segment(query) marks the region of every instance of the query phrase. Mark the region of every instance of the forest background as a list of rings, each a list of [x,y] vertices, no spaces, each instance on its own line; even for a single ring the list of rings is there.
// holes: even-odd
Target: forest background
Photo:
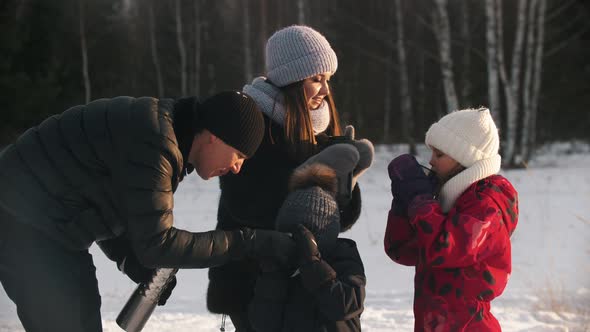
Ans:
[[[544,143],[557,141],[590,140],[590,1],[576,0],[273,0],[0,0],[0,108],[3,120],[0,124],[0,146],[10,143],[22,132],[50,115],[62,112],[69,107],[95,99],[120,95],[161,97],[206,96],[225,89],[239,89],[257,76],[264,75],[264,47],[266,39],[277,29],[293,24],[310,25],[325,35],[338,55],[339,67],[331,81],[337,107],[345,124],[354,124],[358,135],[380,143],[420,143],[429,125],[443,115],[457,108],[488,106],[500,125],[504,166],[525,166],[537,147]]]

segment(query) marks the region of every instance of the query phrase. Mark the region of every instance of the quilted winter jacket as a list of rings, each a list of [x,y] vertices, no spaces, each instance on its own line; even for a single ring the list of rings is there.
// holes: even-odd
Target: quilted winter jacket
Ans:
[[[228,239],[223,231],[193,233],[173,228],[173,194],[182,178],[183,159],[174,130],[174,100],[168,99],[118,97],[111,99],[102,99],[71,108],[47,119],[39,125],[28,130],[0,153],[0,207],[19,220],[34,227],[71,250],[85,250],[94,242],[126,236],[140,262],[147,267],[206,267],[223,263],[228,259]]]
[[[416,267],[414,309],[416,331],[501,331],[500,325],[490,312],[490,302],[503,292],[511,272],[511,248],[510,237],[517,224],[518,218],[518,204],[517,193],[508,180],[499,175],[493,175],[474,183],[464,191],[448,214],[443,214],[439,202],[432,200],[422,201],[415,199],[411,204],[408,211],[409,217],[397,216],[390,210],[384,240],[385,250],[389,257],[397,263]]]

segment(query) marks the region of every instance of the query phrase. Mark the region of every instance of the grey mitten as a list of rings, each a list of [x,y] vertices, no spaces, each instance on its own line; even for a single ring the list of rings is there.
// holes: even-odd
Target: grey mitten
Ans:
[[[371,166],[374,156],[374,147],[372,143],[367,139],[355,140],[355,130],[352,125],[348,125],[345,129],[345,136],[351,140],[350,144],[354,145],[357,149],[359,153],[359,159],[357,164],[353,171],[352,182],[352,188],[354,188],[356,184],[359,177]]]
[[[354,168],[357,166],[360,157],[357,149],[353,144],[345,143],[338,143],[329,146],[307,160],[297,168],[300,169],[305,168],[317,163],[325,165],[329,167],[335,171],[338,181],[338,196],[346,197],[350,197],[352,189],[351,183]]]

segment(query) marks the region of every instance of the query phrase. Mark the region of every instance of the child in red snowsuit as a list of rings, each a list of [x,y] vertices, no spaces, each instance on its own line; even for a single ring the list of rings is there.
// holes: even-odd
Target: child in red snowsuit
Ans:
[[[462,110],[450,113],[432,125],[426,134],[426,143],[432,150],[431,165],[434,176],[426,174],[412,155],[401,155],[390,162],[388,170],[392,183],[393,202],[388,218],[384,244],[387,255],[397,263],[416,267],[414,305],[415,331],[502,331],[499,324],[490,311],[490,301],[502,293],[508,281],[511,271],[511,248],[510,237],[516,226],[518,218],[518,206],[517,193],[509,181],[498,173],[501,163],[498,132],[488,108]]]

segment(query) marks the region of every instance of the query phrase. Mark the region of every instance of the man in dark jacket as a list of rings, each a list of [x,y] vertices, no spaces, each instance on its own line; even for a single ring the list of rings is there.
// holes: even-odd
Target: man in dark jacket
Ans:
[[[167,99],[120,97],[98,100],[68,109],[64,113],[52,116],[26,132],[0,153],[0,280],[7,294],[16,305],[19,318],[27,331],[101,331],[100,300],[94,265],[88,249],[94,241],[135,282],[147,281],[157,267],[180,268],[205,268],[244,258],[271,258],[286,261],[295,244],[289,236],[280,232],[246,229],[194,233],[173,227],[173,193],[184,176],[194,170],[204,179],[239,171],[245,159],[253,155],[262,140],[264,124],[263,117],[250,97],[240,92],[228,91],[213,96],[201,103],[195,98]]]

